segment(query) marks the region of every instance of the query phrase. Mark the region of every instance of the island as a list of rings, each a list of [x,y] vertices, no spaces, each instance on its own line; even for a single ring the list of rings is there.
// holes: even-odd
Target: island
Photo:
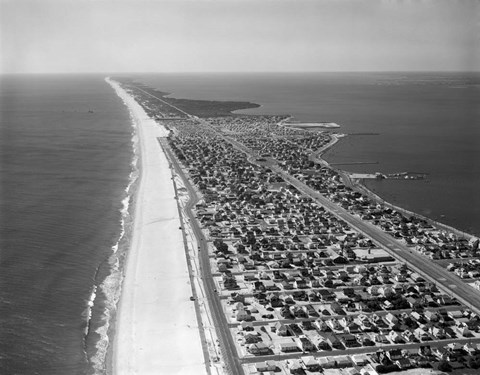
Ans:
[[[118,77],[109,81],[137,118],[137,130],[140,139],[142,179],[136,200],[135,235],[128,261],[119,310],[118,331],[113,349],[114,363],[118,373],[149,371],[158,373],[257,374],[265,373],[300,374],[328,373],[332,374],[379,373],[431,367],[441,371],[480,366],[480,286],[474,279],[480,274],[479,239],[377,199],[351,182],[350,177],[321,159],[322,153],[342,136],[319,126],[286,127],[287,116],[250,116],[231,114],[233,110],[256,105],[246,102],[218,102],[169,98],[165,93],[131,80]]]

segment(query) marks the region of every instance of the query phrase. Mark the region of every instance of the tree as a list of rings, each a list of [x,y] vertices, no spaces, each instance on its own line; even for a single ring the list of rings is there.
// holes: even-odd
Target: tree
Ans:
[[[477,362],[474,358],[470,357],[468,360],[467,364],[468,366],[469,367],[473,369],[477,369],[479,368],[479,364]]]
[[[212,242],[217,249],[217,250],[224,253],[228,251],[228,245],[221,240],[217,239]]]
[[[448,362],[444,361],[440,361],[438,365],[438,370],[446,372],[450,372],[452,369]]]

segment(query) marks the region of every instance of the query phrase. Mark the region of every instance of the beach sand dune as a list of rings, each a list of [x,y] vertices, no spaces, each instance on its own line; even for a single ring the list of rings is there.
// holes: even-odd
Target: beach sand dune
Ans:
[[[131,248],[128,257],[115,331],[115,339],[113,349],[113,370],[115,375],[152,374],[205,374],[206,370],[193,302],[190,301],[191,291],[180,222],[171,173],[168,162],[158,143],[157,138],[167,136],[167,131],[155,123],[131,97],[114,82],[109,81],[130,110],[135,121],[140,142],[141,158],[141,177],[136,199],[134,229]]]

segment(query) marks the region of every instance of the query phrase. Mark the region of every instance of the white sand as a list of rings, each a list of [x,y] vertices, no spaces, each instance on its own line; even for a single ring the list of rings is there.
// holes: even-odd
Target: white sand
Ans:
[[[155,123],[131,97],[114,82],[108,81],[130,110],[136,124],[140,141],[142,173],[138,190],[132,244],[128,257],[116,325],[116,330],[113,351],[113,370],[115,375],[152,374],[206,374],[202,349],[193,302],[189,299],[192,293],[189,278],[177,205],[168,162],[156,139],[167,135],[166,130]]]

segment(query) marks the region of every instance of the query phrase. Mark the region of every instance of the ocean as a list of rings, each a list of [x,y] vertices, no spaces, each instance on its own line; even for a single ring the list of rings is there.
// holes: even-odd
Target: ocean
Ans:
[[[246,114],[289,114],[299,121],[335,122],[341,126],[337,131],[348,135],[324,155],[328,163],[343,163],[334,167],[353,172],[379,173],[413,172],[428,174],[426,180],[367,180],[366,185],[385,200],[392,203],[470,233],[480,235],[480,149],[478,145],[480,138],[480,73],[317,73],[259,74],[172,74],[138,75],[137,79],[179,98],[250,101],[262,105],[258,108],[237,111]]]
[[[134,177],[132,133],[133,128],[126,108],[102,76],[79,76],[33,75],[29,76],[2,76],[0,84],[0,305],[0,373],[9,375],[102,373],[108,321],[118,280],[115,270],[116,254],[120,255],[124,249],[117,249],[126,222],[128,198],[127,189]]]
[[[135,158],[134,130],[126,107],[101,75],[33,75],[29,76],[2,76],[0,83],[0,374],[25,375],[104,374],[109,324],[114,316],[122,265],[128,247],[130,219],[129,202],[137,172]],[[290,114],[300,121],[326,121],[340,124],[339,132],[349,134],[325,155],[330,163],[345,163],[342,168],[352,171],[389,173],[404,171],[428,173],[425,181],[372,181],[368,185],[387,200],[472,233],[480,234],[479,114],[480,78],[479,74],[397,73],[353,74],[321,73],[315,74],[150,74],[134,75],[139,80],[179,98],[250,101],[260,104],[260,108],[238,111],[250,114]],[[372,164],[347,164],[364,161]]]

